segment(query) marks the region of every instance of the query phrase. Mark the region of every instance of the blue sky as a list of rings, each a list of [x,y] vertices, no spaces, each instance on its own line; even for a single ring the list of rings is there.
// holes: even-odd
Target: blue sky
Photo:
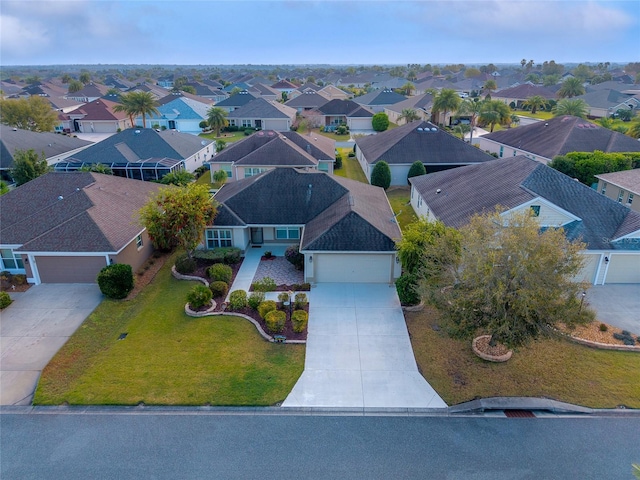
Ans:
[[[115,0],[22,0],[18,1],[0,0],[0,65],[71,64],[296,64],[519,63],[522,58],[540,63],[552,59],[559,63],[578,62],[627,62],[640,60],[640,0],[615,1],[495,0],[350,1],[346,0],[299,1]]]

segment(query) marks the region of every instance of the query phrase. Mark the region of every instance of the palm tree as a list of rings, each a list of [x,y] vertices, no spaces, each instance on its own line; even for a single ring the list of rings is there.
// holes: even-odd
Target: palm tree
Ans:
[[[156,107],[157,103],[152,93],[151,92],[135,91],[131,93],[132,103],[131,105],[135,116],[142,115],[143,124],[143,128],[146,128],[146,115],[159,115],[160,113]]]
[[[399,89],[401,93],[407,96],[410,96],[412,91],[415,89],[415,85],[411,82],[407,82]]]
[[[588,104],[584,100],[580,99],[567,99],[559,100],[553,110],[554,116],[570,115],[582,118],[586,118],[589,108]]]
[[[520,122],[520,118],[519,116],[515,114],[511,114],[510,117],[510,121],[509,128],[511,128],[511,125],[515,124],[517,126]]]
[[[570,77],[565,80],[562,84],[561,88],[558,90],[557,95],[562,98],[569,98],[585,94],[585,89],[580,79],[575,77]]]
[[[210,108],[207,112],[207,116],[209,127],[216,131],[216,137],[220,137],[220,130],[228,125],[228,121],[226,117],[228,113],[223,109],[215,106]]]
[[[129,92],[131,93],[122,94],[120,97],[120,103],[113,108],[113,112],[123,112],[129,116],[131,126],[135,125],[133,116],[134,117],[135,113],[133,110],[133,104],[131,95],[135,92]]]
[[[399,124],[401,120],[405,120],[405,123],[409,123],[420,119],[420,117],[416,110],[411,108],[407,108],[402,110],[401,114],[398,118],[398,122]]]
[[[522,105],[526,107],[531,107],[531,114],[535,114],[538,108],[542,108],[546,105],[547,101],[545,98],[539,95],[534,95],[526,100]]]
[[[629,129],[627,130],[626,134],[632,137],[633,138],[640,138],[640,117],[636,117],[632,122],[630,125]]]
[[[470,117],[470,136],[469,143],[472,144],[473,134],[474,129],[477,121],[478,116],[482,108],[482,101],[477,97],[473,98],[468,98],[462,101],[457,111],[458,114],[468,116]]]
[[[491,79],[492,80],[487,80],[484,84],[482,88],[483,91],[487,91],[490,93],[489,94],[493,91],[497,89],[497,85],[496,81]]]
[[[511,110],[508,105],[498,100],[486,100],[482,103],[482,107],[478,117],[481,122],[487,125],[490,125],[490,131],[492,133],[496,124],[504,124],[511,121]]]
[[[446,124],[447,113],[451,111],[456,111],[461,103],[461,99],[454,89],[442,89],[435,97],[433,103],[432,110],[434,114],[444,113],[444,121]]]

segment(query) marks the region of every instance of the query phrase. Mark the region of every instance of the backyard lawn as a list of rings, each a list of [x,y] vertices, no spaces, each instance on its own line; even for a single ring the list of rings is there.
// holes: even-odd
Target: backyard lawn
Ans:
[[[397,215],[396,218],[401,229],[404,230],[407,225],[417,220],[417,217],[413,209],[409,203],[410,201],[410,186],[405,187],[392,187],[387,190],[386,193],[393,211]]]
[[[595,408],[614,408],[621,405],[632,408],[640,408],[640,383],[637,378],[640,370],[640,354],[633,352],[623,352],[599,350],[575,344],[563,339],[543,339],[514,351],[513,357],[506,363],[490,363],[477,358],[471,350],[471,342],[451,339],[438,327],[439,313],[428,305],[422,312],[405,314],[414,352],[420,372],[449,406],[482,397],[503,396],[527,396],[544,397]]]
[[[348,158],[348,153],[353,150],[350,148],[339,148],[337,149],[342,158],[342,168],[334,171],[334,175],[340,176],[362,182],[363,183],[368,183],[368,182],[360,165],[355,157]]]
[[[239,317],[225,316],[190,318],[184,312],[185,297],[195,283],[176,280],[170,274],[171,259],[159,271],[154,281],[131,301],[104,300],[57,354],[43,372],[34,397],[34,404],[46,405],[73,404],[135,405],[140,403],[166,405],[273,405],[284,400],[303,371],[305,350],[304,345],[286,345],[269,343],[262,338],[251,323]],[[118,340],[121,333],[127,333],[126,339]]]
[[[222,132],[220,137],[216,137],[215,132],[202,133],[198,135],[202,137],[211,140],[224,140],[227,144],[236,142],[246,137],[243,129],[242,131],[232,132]]]

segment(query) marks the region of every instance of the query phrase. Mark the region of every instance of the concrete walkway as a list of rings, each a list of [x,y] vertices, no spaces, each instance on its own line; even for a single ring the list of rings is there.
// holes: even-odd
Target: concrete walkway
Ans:
[[[285,245],[269,245],[258,248],[249,248],[245,253],[243,262],[228,292],[230,293],[235,290],[244,290],[245,292],[249,292],[250,287],[256,274],[261,258],[265,251],[270,251],[275,256],[283,256],[287,246]],[[227,302],[229,297],[227,296]]]
[[[636,284],[612,284],[593,286],[587,290],[587,294],[585,298],[586,303],[592,307],[597,313],[597,320],[631,332],[640,335],[640,285]]]
[[[12,293],[13,303],[0,313],[0,405],[30,405],[41,372],[55,354],[104,298],[96,284],[42,284],[32,287],[24,293]]]
[[[447,408],[446,404],[418,372],[403,314],[395,289],[385,284],[319,284],[310,291],[310,305],[309,328],[304,372],[284,402],[282,407],[399,408]]]

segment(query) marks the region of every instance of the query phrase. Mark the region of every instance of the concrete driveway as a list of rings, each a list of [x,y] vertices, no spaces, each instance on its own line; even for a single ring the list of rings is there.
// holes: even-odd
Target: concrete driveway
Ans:
[[[304,372],[292,391],[283,403],[283,407],[397,408],[446,408],[446,404],[418,372],[402,310],[394,287],[378,284],[318,284],[309,294],[310,308],[308,337]]]
[[[0,313],[0,405],[30,405],[41,372],[55,354],[101,301],[103,297],[96,284],[41,284],[21,293],[12,293],[13,303]]]
[[[627,330],[633,333],[640,334],[640,285],[636,284],[612,284],[610,285],[604,285],[592,286],[587,292],[585,300],[597,313],[597,317],[599,321]]]

